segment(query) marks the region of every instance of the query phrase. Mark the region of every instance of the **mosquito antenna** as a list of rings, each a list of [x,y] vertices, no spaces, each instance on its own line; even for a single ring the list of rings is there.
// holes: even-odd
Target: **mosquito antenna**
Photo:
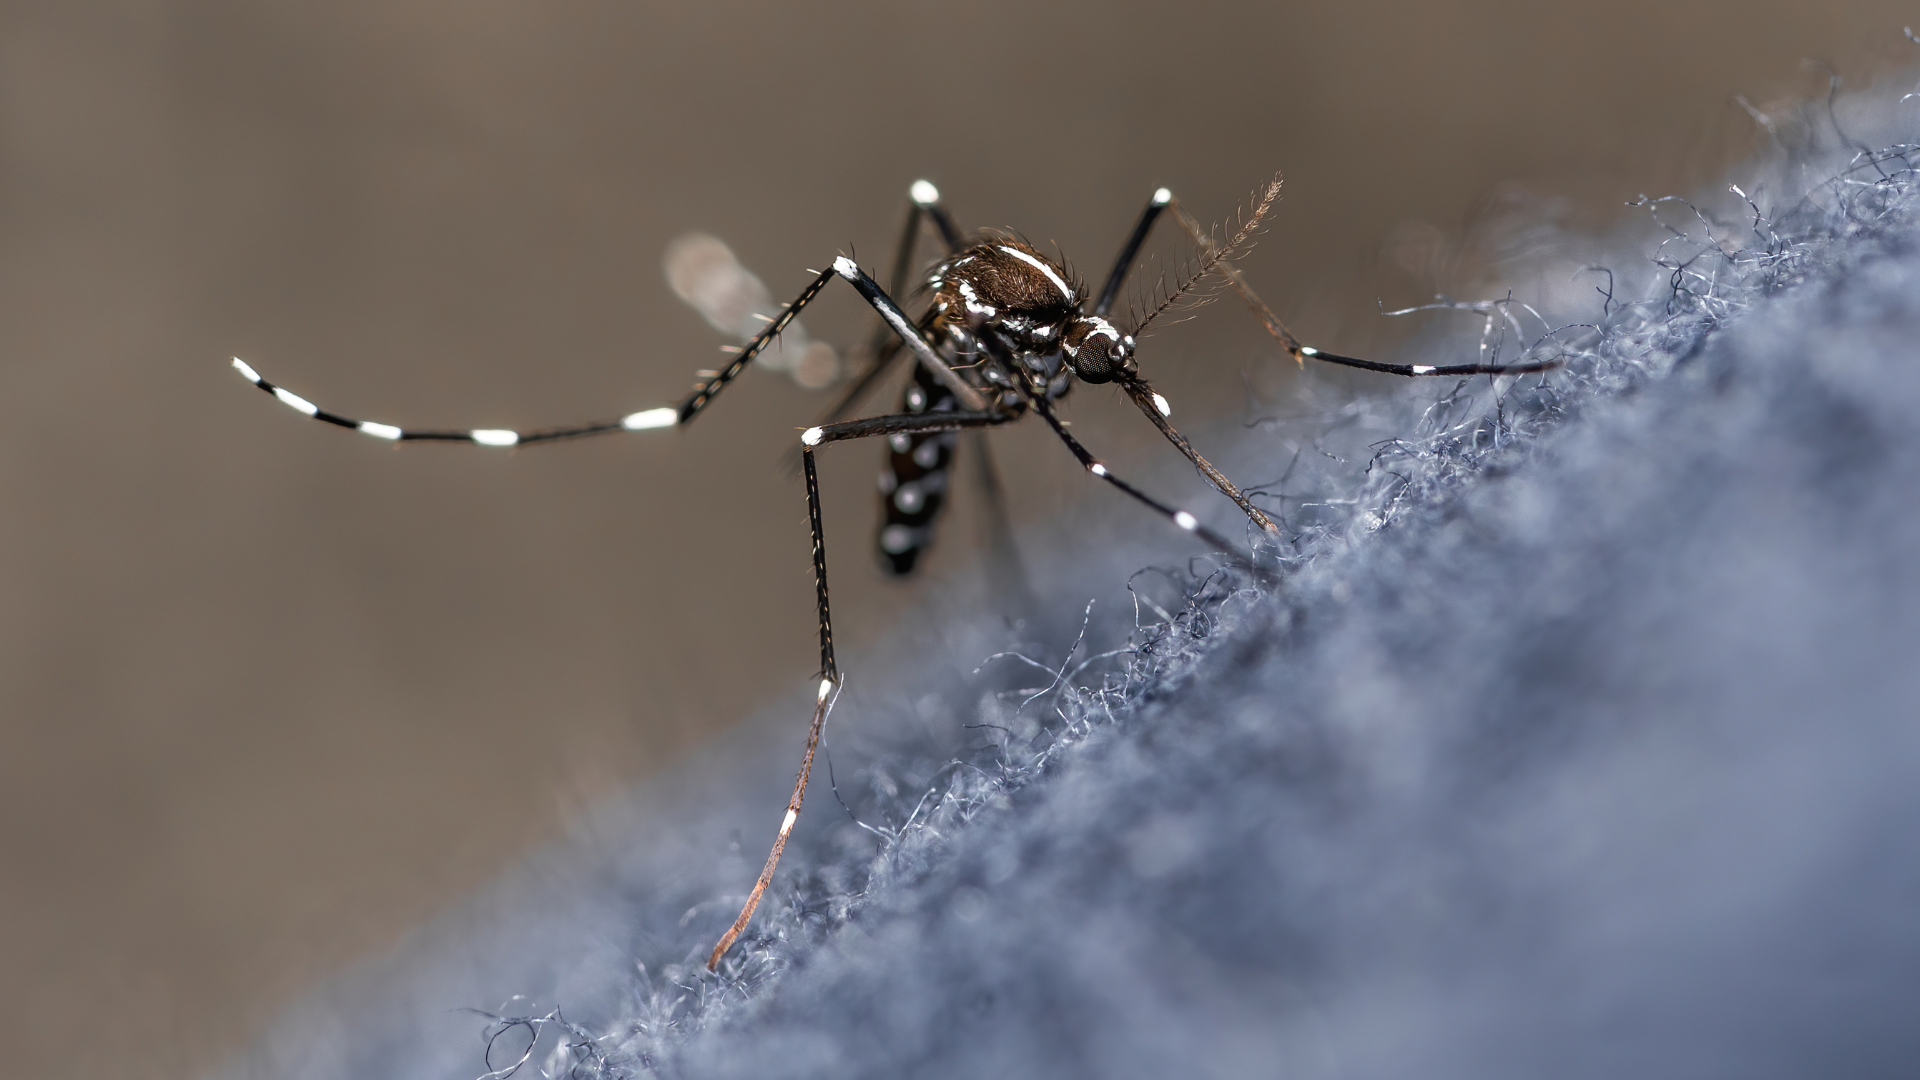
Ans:
[[[1132,333],[1137,336],[1144,332],[1150,323],[1188,295],[1223,263],[1243,253],[1258,230],[1266,215],[1281,194],[1282,178],[1277,175],[1266,187],[1239,229],[1226,244],[1207,251],[1185,280],[1165,297],[1160,304],[1140,321]]]

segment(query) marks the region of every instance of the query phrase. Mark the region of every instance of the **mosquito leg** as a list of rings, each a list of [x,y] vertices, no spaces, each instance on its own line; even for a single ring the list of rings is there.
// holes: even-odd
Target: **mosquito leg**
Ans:
[[[1299,340],[1248,285],[1239,269],[1226,260],[1219,262],[1219,269],[1231,286],[1242,298],[1272,336],[1299,362],[1302,355],[1302,346]],[[1173,207],[1174,218],[1204,254],[1209,255],[1216,251],[1217,245],[1211,234],[1180,205],[1176,202]]]
[[[913,271],[923,218],[933,220],[940,230],[950,254],[958,249],[960,238],[941,204],[939,190],[927,180],[918,180],[910,187],[910,206],[897,246],[889,279],[889,296],[904,296],[910,287],[909,277]],[[903,345],[883,318],[874,329],[867,351],[872,361],[822,418],[823,424],[841,419],[866,395],[892,365]]]
[[[1123,282],[1130,272],[1141,247],[1160,213],[1172,202],[1173,197],[1169,189],[1162,187],[1154,193],[1112,268],[1100,293],[1093,311],[1094,316],[1106,316],[1116,300]]]
[[[232,364],[245,378],[292,409],[317,420],[389,441],[446,441],[493,447],[513,447],[621,432],[683,426],[691,421],[784,330],[836,275],[852,284],[923,364],[953,390],[958,401],[975,412],[987,404],[981,396],[940,359],[922,331],[876,283],[850,259],[840,257],[829,270],[823,271],[759,334],[749,341],[726,368],[706,379],[679,406],[648,409],[613,418],[522,433],[506,429],[432,430],[403,428],[379,422],[354,419],[323,409],[310,401],[263,378],[253,367],[236,357]]]
[[[800,768],[772,849],[739,915],[713,949],[707,967],[712,971],[744,930],[771,881],[800,811],[824,724],[840,681],[833,651],[823,529],[816,468],[811,447],[805,447],[802,457],[810,519],[821,651],[820,681]]]
[[[963,237],[941,203],[941,196],[936,186],[925,180],[917,180],[910,188],[910,196],[916,208],[934,222],[950,254],[958,252],[963,246]],[[895,295],[899,293],[901,286],[896,277],[895,284]]]
[[[890,294],[897,296],[902,295],[908,286],[907,277],[912,266],[920,237],[922,220],[929,206],[938,206],[940,193],[927,181],[916,181],[911,187],[908,214],[896,247],[889,280]],[[877,332],[875,343],[876,348],[885,341],[881,334]]]
[[[511,447],[595,436],[610,433],[674,427],[689,423],[779,335],[836,275],[834,270],[824,271],[760,333],[747,343],[725,369],[710,376],[679,407],[661,407],[639,411],[617,418],[563,426],[524,433],[508,429],[433,430],[403,428],[379,422],[353,419],[331,412],[263,378],[249,365],[235,357],[232,364],[244,377],[291,408],[317,420],[390,441],[431,441],[456,442],[493,447]]]
[[[886,339],[871,354],[874,360],[821,416],[821,423],[833,422],[843,417],[857,405],[887,373],[900,355],[903,345],[884,322],[880,328]]]
[[[1016,419],[1015,414],[982,410],[893,414],[840,422],[808,428],[800,437],[804,448],[816,447],[826,443],[897,434],[922,434],[994,426]]]
[[[1564,361],[1559,359],[1506,365],[1477,364],[1444,365],[1393,364],[1331,354],[1312,347],[1302,346],[1297,351],[1296,356],[1360,369],[1404,376],[1455,376],[1480,374],[1497,375],[1527,374],[1557,369],[1564,365]]]
[[[771,881],[800,812],[824,723],[841,682],[834,655],[822,512],[814,450],[825,443],[892,434],[948,430],[995,425],[1013,419],[1013,415],[997,413],[948,413],[936,415],[902,414],[861,419],[813,428],[802,434],[802,460],[811,534],[821,657],[820,680],[802,760],[791,795],[770,853],[741,911],[709,955],[708,970],[717,970],[718,964],[749,923]]]
[[[778,336],[819,293],[834,276],[833,271],[821,271],[812,283],[756,336],[747,343],[726,367],[698,386],[692,395],[683,401],[677,409],[677,423],[683,425],[690,422],[729,384],[740,375],[759,353]]]
[[[956,398],[966,411],[978,412],[984,410],[986,402],[977,389],[964,380],[940,358],[924,333],[886,292],[851,259],[843,256],[836,259],[830,272],[837,274],[850,283],[880,313],[898,337],[925,367],[955,394]]]
[[[906,294],[920,236],[923,218],[930,216],[929,210],[939,208],[939,191],[929,182],[920,179],[911,186],[909,210],[897,245],[889,278],[889,295],[897,298]],[[871,335],[867,354],[874,360],[824,418],[823,423],[843,419],[898,356],[903,345],[883,318],[879,318]]]
[[[1303,344],[1247,284],[1241,271],[1229,261],[1221,260],[1218,269],[1274,338],[1302,365],[1309,359],[1371,371],[1404,376],[1452,376],[1482,374],[1502,375],[1541,372],[1563,366],[1559,360],[1503,365],[1470,364],[1460,365],[1426,365],[1385,363],[1333,354]],[[1202,252],[1210,254],[1217,246],[1207,231],[1176,202],[1172,208],[1176,219]]]
[[[950,255],[960,249],[961,238],[943,207],[938,189],[928,180],[916,180],[910,189],[910,210],[897,247],[889,280],[889,296],[897,297],[905,296],[911,285],[909,278],[914,271],[922,217],[935,221]],[[838,402],[826,421],[840,420],[874,382],[878,374],[888,366],[898,354],[902,345],[883,318],[875,330],[868,351],[876,360],[845,398]]]
[[[1156,392],[1144,380],[1134,377],[1117,380],[1129,396],[1170,442],[1200,470],[1218,490],[1236,503],[1254,523],[1276,539],[1280,536],[1278,528],[1264,512],[1250,502],[1240,490],[1208,460],[1191,447],[1190,442],[1169,423],[1171,408],[1165,397]]]
[[[824,414],[821,423],[828,423],[841,419],[859,402],[886,373],[906,345],[883,319],[876,333],[876,341],[869,349],[874,361]],[[935,313],[929,311],[918,324],[923,332],[929,328]],[[897,287],[890,295],[899,295],[901,290]]]
[[[592,422],[528,433],[502,429],[442,430],[403,429],[393,425],[345,417],[322,408],[261,376],[249,365],[235,357],[232,364],[244,377],[294,410],[317,420],[389,441],[441,441],[500,447],[584,437],[616,432],[676,426],[679,421],[675,409],[667,407],[641,411],[616,419]]]
[[[1182,529],[1193,533],[1213,547],[1231,554],[1251,566],[1253,562],[1226,538],[1200,524],[1195,516],[1183,510],[1178,510],[1161,502],[1114,475],[1077,440],[1068,432],[1055,413],[1050,402],[1042,395],[1028,394],[1029,402],[1091,475],[1112,485],[1169,520]]]

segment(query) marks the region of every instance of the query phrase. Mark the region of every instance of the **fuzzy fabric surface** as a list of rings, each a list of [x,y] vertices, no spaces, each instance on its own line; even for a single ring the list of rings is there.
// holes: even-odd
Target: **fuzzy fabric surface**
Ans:
[[[759,917],[715,977],[702,962],[753,877],[788,775],[795,708],[778,711],[777,754],[752,731],[581,826],[581,837],[296,1010],[233,1073],[294,1077],[648,1076],[1485,1078],[1911,1076],[1920,1053],[1920,199],[1901,103],[1849,101],[1770,118],[1777,150],[1717,200],[1649,202],[1657,228],[1541,259],[1531,303],[1486,305],[1489,350],[1566,358],[1560,371],[1496,381],[1410,380],[1392,396],[1328,406],[1317,424],[1259,426],[1243,454],[1285,476],[1261,493],[1290,531],[1282,585],[1268,590],[1203,558],[1127,578],[1171,545],[1053,592],[1012,653],[990,617],[941,641],[953,666],[866,663],[886,681],[836,713],[802,824]],[[1434,342],[1407,359],[1458,362],[1458,342]]]

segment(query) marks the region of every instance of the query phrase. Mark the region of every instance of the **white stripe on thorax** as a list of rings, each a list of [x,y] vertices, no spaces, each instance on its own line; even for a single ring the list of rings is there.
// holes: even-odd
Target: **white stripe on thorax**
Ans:
[[[1077,303],[1077,297],[1055,270],[1044,261],[1032,255],[1012,247],[1001,245],[998,250],[1027,263],[1040,271],[1060,290],[1067,304],[1071,305]]]

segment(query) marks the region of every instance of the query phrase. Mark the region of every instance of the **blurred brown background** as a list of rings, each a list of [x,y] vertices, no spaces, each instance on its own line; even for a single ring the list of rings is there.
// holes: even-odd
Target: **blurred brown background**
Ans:
[[[1621,0],[1613,4],[1460,3],[664,4],[641,0],[17,1],[0,9],[0,587],[0,1044],[11,1075],[183,1077],[218,1060],[310,980],[384,943],[557,830],[570,808],[670,763],[678,752],[802,681],[814,665],[803,504],[776,458],[821,404],[778,376],[749,377],[694,429],[513,453],[381,444],[300,420],[235,377],[229,355],[339,410],[407,424],[528,427],[673,402],[720,339],[665,288],[659,253],[689,228],[721,234],[782,298],[849,244],[872,261],[888,249],[911,179],[935,179],[963,224],[1016,226],[1098,274],[1152,187],[1169,183],[1201,217],[1221,217],[1276,168],[1287,173],[1286,201],[1248,272],[1307,339],[1358,350],[1391,344],[1373,303],[1410,304],[1472,276],[1473,258],[1445,258],[1489,207],[1556,197],[1574,224],[1603,225],[1624,197],[1694,185],[1752,147],[1752,124],[1726,102],[1819,91],[1806,56],[1837,66],[1856,86],[1909,61],[1910,4]],[[868,556],[874,455],[857,446],[825,466],[841,628],[855,651],[925,589],[881,581]],[[1227,307],[1146,364],[1190,417],[1229,412],[1261,342]],[[1000,445],[1020,518],[1088,496],[1084,476],[1048,441],[1012,431]],[[1125,408],[1092,393],[1074,404],[1084,435],[1122,462],[1145,457]],[[816,335],[846,343],[867,325],[853,300],[836,292],[806,319]],[[928,568],[936,578],[972,559],[966,507]]]

